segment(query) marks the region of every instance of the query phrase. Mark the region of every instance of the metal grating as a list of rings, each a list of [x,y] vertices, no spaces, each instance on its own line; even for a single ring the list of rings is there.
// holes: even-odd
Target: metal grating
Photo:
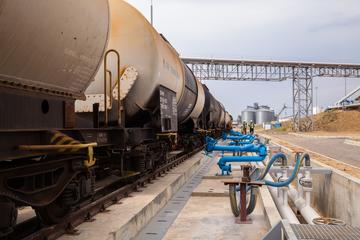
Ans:
[[[293,231],[296,236],[298,240],[356,240],[360,239],[360,228],[356,227],[347,226],[325,225],[318,225],[296,224],[290,224]]]

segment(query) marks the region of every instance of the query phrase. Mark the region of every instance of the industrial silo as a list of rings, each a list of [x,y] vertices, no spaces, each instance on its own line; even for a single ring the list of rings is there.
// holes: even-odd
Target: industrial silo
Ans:
[[[256,109],[255,109],[252,107],[247,107],[246,109],[242,111],[241,118],[242,122],[244,122],[244,121],[248,123],[251,121],[256,122],[255,119],[256,121]]]
[[[269,123],[275,119],[275,117],[274,110],[271,110],[269,107],[265,106],[260,106],[258,110],[257,110],[255,115],[256,123],[257,124]]]

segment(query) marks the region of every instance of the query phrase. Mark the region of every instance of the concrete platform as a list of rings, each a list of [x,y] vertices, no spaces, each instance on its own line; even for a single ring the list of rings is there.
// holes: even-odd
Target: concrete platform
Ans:
[[[229,187],[224,185],[224,182],[223,184],[224,179],[203,179],[201,183],[194,190],[191,195],[194,196],[202,196],[221,197],[228,197],[229,195]]]
[[[95,240],[131,239],[143,228],[158,211],[164,207],[169,200],[203,163],[208,159],[200,152],[168,173],[163,177],[159,178],[145,188],[144,187],[142,192],[135,192],[131,194],[131,197],[122,199],[120,204],[113,205],[108,208],[109,211],[95,215],[95,221],[91,222],[86,222],[77,227],[80,234],[76,236],[72,235],[65,235],[59,238],[65,240],[71,239],[86,240]]]
[[[232,176],[221,176],[221,171],[217,164],[215,164],[211,169],[203,178],[206,179],[218,179],[222,178],[223,179],[232,178]],[[231,163],[233,169],[232,170],[232,175],[236,175],[235,176],[239,175],[241,163]]]
[[[253,222],[249,224],[240,225],[235,223],[235,218],[232,213],[229,200],[229,195],[228,186],[223,185],[224,180],[235,177],[239,177],[241,175],[239,171],[234,171],[232,176],[214,176],[219,169],[216,163],[203,178],[200,184],[193,191],[190,198],[183,209],[165,235],[164,239],[170,240],[175,239],[261,239],[271,227],[273,223],[269,221],[268,217],[274,218],[273,222],[280,220],[280,216],[276,215],[277,211],[275,205],[271,205],[272,199],[268,199],[269,194],[264,193],[258,195],[258,203],[255,210],[250,216]],[[266,211],[262,202],[266,202],[270,206]],[[239,168],[241,164],[233,164],[238,166]],[[263,200],[262,195],[266,195]],[[265,187],[264,192],[268,191]]]
[[[191,197],[184,209],[178,217],[175,222],[165,235],[164,239],[168,240],[181,239],[245,239],[250,240],[261,239],[270,228],[263,213],[263,207],[259,203],[251,216],[253,223],[240,225],[235,223],[235,219],[231,212],[230,205],[228,197]]]
[[[203,180],[201,182],[195,189],[192,193],[192,196],[199,196],[228,197],[229,195],[228,186],[225,186],[223,182],[226,180],[236,177],[240,177],[241,173],[239,169],[241,165],[240,163],[232,163],[232,165],[235,169],[233,171],[231,175],[227,175],[223,176],[217,174],[220,174],[220,169],[217,164],[213,165],[209,172],[203,176]]]

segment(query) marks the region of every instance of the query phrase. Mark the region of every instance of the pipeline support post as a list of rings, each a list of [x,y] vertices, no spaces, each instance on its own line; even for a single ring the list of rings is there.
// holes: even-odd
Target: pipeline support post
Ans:
[[[248,218],[246,210],[246,188],[247,184],[244,182],[240,182],[240,202],[239,200],[240,215],[237,219],[236,217],[235,223],[240,224],[251,224],[252,222],[253,221],[249,218]]]
[[[251,165],[243,165],[242,168],[243,175],[241,179],[240,186],[240,199],[239,203],[240,215],[235,221],[235,223],[242,224],[248,224],[252,223],[252,220],[251,219],[247,217],[246,205],[246,198],[247,190],[246,192],[247,183],[249,183],[251,181],[250,174]]]
[[[247,188],[250,187],[255,186],[260,187],[266,183],[262,181],[241,181],[244,179],[240,178],[234,178],[224,181],[224,185],[239,185],[240,187],[240,200],[238,204],[239,210],[240,208],[240,213],[238,217],[235,219],[235,223],[240,224],[251,224],[252,222],[247,213],[247,201],[246,203]]]

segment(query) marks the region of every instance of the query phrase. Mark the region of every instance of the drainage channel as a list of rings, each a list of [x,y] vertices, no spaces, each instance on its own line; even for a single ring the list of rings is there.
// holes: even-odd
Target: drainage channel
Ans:
[[[211,158],[207,157],[207,158],[203,165],[192,176],[180,189],[164,207],[158,214],[154,216],[152,220],[142,229],[134,239],[139,240],[159,240],[163,238],[172,224],[175,220],[187,202],[190,198],[193,191],[200,183],[203,176],[209,172],[212,166],[216,163],[217,159],[216,157]]]

